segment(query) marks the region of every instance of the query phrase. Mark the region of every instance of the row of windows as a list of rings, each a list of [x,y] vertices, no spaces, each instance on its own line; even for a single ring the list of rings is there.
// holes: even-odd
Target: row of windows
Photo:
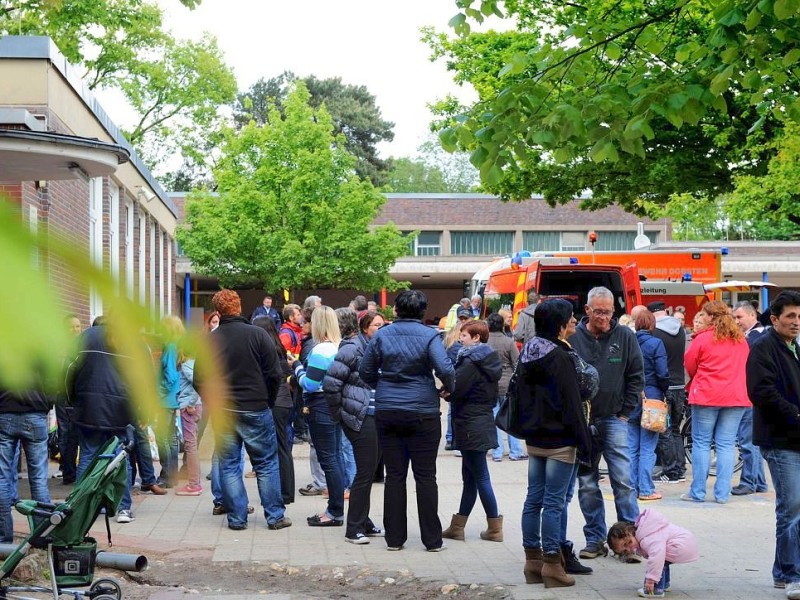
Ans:
[[[514,253],[514,232],[488,231],[484,232],[468,231],[450,231],[450,255],[477,255],[494,256]],[[531,251],[583,251],[592,249],[588,239],[588,231],[525,231],[523,235],[523,249]],[[421,231],[416,238],[409,240],[409,256],[438,256],[442,254],[442,231]],[[605,231],[599,233],[597,242],[594,249],[601,251],[620,251],[633,250],[634,239],[637,235],[635,231]],[[653,244],[658,242],[658,231],[644,232]]]

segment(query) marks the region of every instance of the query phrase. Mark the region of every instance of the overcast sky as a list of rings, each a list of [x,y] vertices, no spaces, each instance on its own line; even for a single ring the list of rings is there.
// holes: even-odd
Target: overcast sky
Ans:
[[[457,87],[441,62],[434,64],[428,60],[430,52],[420,40],[419,28],[429,24],[440,30],[448,30],[447,23],[458,11],[454,0],[405,0],[399,3],[380,0],[282,0],[205,0],[192,12],[175,0],[158,0],[167,13],[165,25],[181,38],[197,38],[206,30],[216,36],[228,63],[234,70],[241,91],[261,77],[269,78],[289,69],[301,77],[312,74],[320,78],[340,76],[345,83],[363,85],[375,96],[384,118],[395,123],[395,141],[380,148],[384,157],[412,155],[427,133],[431,117],[426,105],[450,92],[471,100],[470,92]]]

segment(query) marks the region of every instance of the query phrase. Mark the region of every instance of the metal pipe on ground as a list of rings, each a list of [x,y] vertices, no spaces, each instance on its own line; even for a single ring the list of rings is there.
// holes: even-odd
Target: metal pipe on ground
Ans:
[[[148,565],[147,557],[143,555],[116,553],[100,550],[96,552],[95,564],[99,567],[110,568],[132,572],[140,572],[145,570]],[[5,559],[19,547],[14,544],[0,544],[0,559]]]

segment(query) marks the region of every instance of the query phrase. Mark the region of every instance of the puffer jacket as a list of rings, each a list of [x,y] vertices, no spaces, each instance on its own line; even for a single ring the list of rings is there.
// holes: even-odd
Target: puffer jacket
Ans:
[[[366,339],[362,335],[357,335],[341,341],[333,363],[329,366],[323,382],[323,388],[330,411],[331,417],[354,431],[360,431],[368,411],[373,391],[359,376],[358,367],[367,343]]]
[[[433,415],[438,414],[440,409],[440,399],[434,378],[434,371],[446,390],[452,392],[455,382],[454,369],[436,330],[425,325],[418,319],[397,319],[391,325],[380,328],[367,346],[359,368],[359,374],[365,383],[376,390],[376,411],[389,410],[405,411]]]
[[[655,336],[652,332],[645,330],[638,330],[636,335],[642,355],[645,381],[644,393],[647,398],[663,400],[670,385],[670,378],[666,350],[662,340]],[[642,410],[641,402],[636,410],[630,414],[630,420],[634,421],[640,419]]]
[[[493,409],[497,401],[497,385],[502,375],[503,365],[499,356],[488,344],[481,343],[463,348],[459,353],[456,364],[456,384],[454,390],[448,399],[452,405],[453,440],[455,449],[462,451],[485,451],[497,447],[497,435],[493,417]]]
[[[81,350],[67,369],[67,401],[74,407],[73,422],[79,426],[90,430],[111,431],[121,431],[134,422],[133,413],[128,389],[118,369],[118,362],[131,359],[126,356],[113,353],[106,344],[106,326],[94,326],[81,333],[80,342]]]
[[[641,553],[647,560],[646,580],[660,581],[665,563],[680,564],[696,561],[699,557],[699,552],[695,536],[689,531],[679,526],[669,523],[665,516],[652,509],[645,509],[637,516],[635,524],[636,528],[635,537],[639,545]]]
[[[569,354],[569,346],[563,342],[537,337],[532,338],[523,348],[518,372],[517,389],[519,401],[519,417],[524,430],[531,433],[526,435],[526,444],[542,448],[555,448],[576,446],[579,459],[584,462],[590,461],[591,453],[590,436],[583,409],[580,389],[574,363]]]

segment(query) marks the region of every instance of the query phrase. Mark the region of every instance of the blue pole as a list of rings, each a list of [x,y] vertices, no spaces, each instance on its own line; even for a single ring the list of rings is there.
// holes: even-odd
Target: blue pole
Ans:
[[[184,279],[184,317],[186,325],[188,326],[190,321],[190,311],[191,305],[190,301],[191,291],[190,284],[191,286],[190,278],[190,274],[186,272]]]
[[[762,312],[767,310],[769,306],[769,296],[767,287],[762,287],[761,292],[761,300]],[[762,272],[762,282],[768,282],[768,272]]]

